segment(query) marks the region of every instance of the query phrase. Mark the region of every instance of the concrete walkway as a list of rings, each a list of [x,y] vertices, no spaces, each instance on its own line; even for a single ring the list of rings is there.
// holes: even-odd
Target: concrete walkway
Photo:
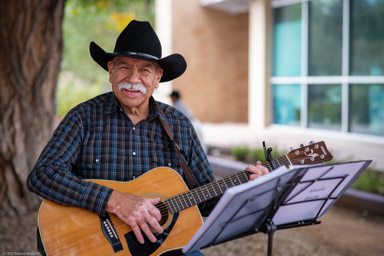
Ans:
[[[297,148],[302,144],[306,145],[311,141],[325,141],[328,149],[334,157],[337,162],[359,160],[373,160],[371,167],[379,170],[384,171],[384,137],[362,135],[350,134],[329,131],[288,127],[275,126],[264,130],[256,130],[251,128],[245,124],[231,124],[233,123],[218,124],[204,123],[203,127],[204,141],[207,146],[211,146],[227,148],[231,148],[237,146],[247,146],[250,148],[262,147],[262,141],[266,142],[267,147],[271,147],[279,151],[289,153],[290,147]]]

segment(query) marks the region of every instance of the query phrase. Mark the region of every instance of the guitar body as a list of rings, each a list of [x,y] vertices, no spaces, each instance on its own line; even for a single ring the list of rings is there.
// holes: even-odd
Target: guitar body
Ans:
[[[168,213],[166,220],[161,223],[164,230],[161,239],[158,239],[158,247],[153,247],[154,244],[146,240],[144,245],[138,244],[129,225],[126,224],[113,214],[109,214],[110,219],[115,229],[122,248],[115,252],[111,242],[108,241],[102,230],[102,222],[98,215],[83,209],[75,207],[60,206],[50,201],[44,200],[39,210],[38,223],[42,242],[47,255],[161,255],[174,250],[183,248],[189,241],[197,231],[203,222],[197,206],[193,206],[174,214]],[[180,175],[175,171],[166,167],[161,167],[152,170],[132,181],[126,182],[122,182],[103,180],[88,180],[114,189],[121,192],[134,194],[148,198],[160,197],[162,202],[169,198],[188,191],[187,187]],[[126,237],[131,237],[131,241],[128,247],[128,242],[130,240]]]

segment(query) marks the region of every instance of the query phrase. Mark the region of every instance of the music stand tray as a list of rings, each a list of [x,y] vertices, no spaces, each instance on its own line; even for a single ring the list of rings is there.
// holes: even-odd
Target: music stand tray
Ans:
[[[270,173],[250,182],[230,188],[226,191],[214,209],[192,239],[183,249],[183,253],[189,253],[204,248],[222,243],[255,233],[262,232],[269,234],[268,249],[268,255],[272,254],[272,243],[273,235],[276,230],[316,224],[320,223],[317,219],[324,215],[327,210],[334,204],[368,166],[372,161],[367,160],[324,165],[294,166],[289,169],[283,166]]]

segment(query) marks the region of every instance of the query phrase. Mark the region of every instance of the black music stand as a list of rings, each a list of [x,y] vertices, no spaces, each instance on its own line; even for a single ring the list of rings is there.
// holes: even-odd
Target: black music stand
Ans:
[[[189,253],[201,249],[260,232],[268,234],[268,255],[272,255],[273,234],[277,230],[316,224],[321,223],[317,219],[321,217],[341,196],[367,167],[372,161],[368,160],[324,165],[299,166],[289,169],[282,167],[256,180],[228,189],[224,194],[201,228],[184,248],[182,253]]]

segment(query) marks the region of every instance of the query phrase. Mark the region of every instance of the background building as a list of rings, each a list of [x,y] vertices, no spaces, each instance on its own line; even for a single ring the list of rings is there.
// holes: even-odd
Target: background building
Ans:
[[[374,144],[374,150],[384,152],[384,20],[381,15],[384,11],[384,1],[374,0],[215,0],[193,0],[187,1],[163,0],[157,1],[156,24],[162,41],[166,42],[169,52],[179,52],[185,56],[188,64],[186,73],[170,85],[182,92],[185,101],[199,119],[206,123],[244,123],[252,130],[264,131],[271,129],[291,130],[297,136],[313,132],[325,138],[329,137],[367,143],[367,147]]]

